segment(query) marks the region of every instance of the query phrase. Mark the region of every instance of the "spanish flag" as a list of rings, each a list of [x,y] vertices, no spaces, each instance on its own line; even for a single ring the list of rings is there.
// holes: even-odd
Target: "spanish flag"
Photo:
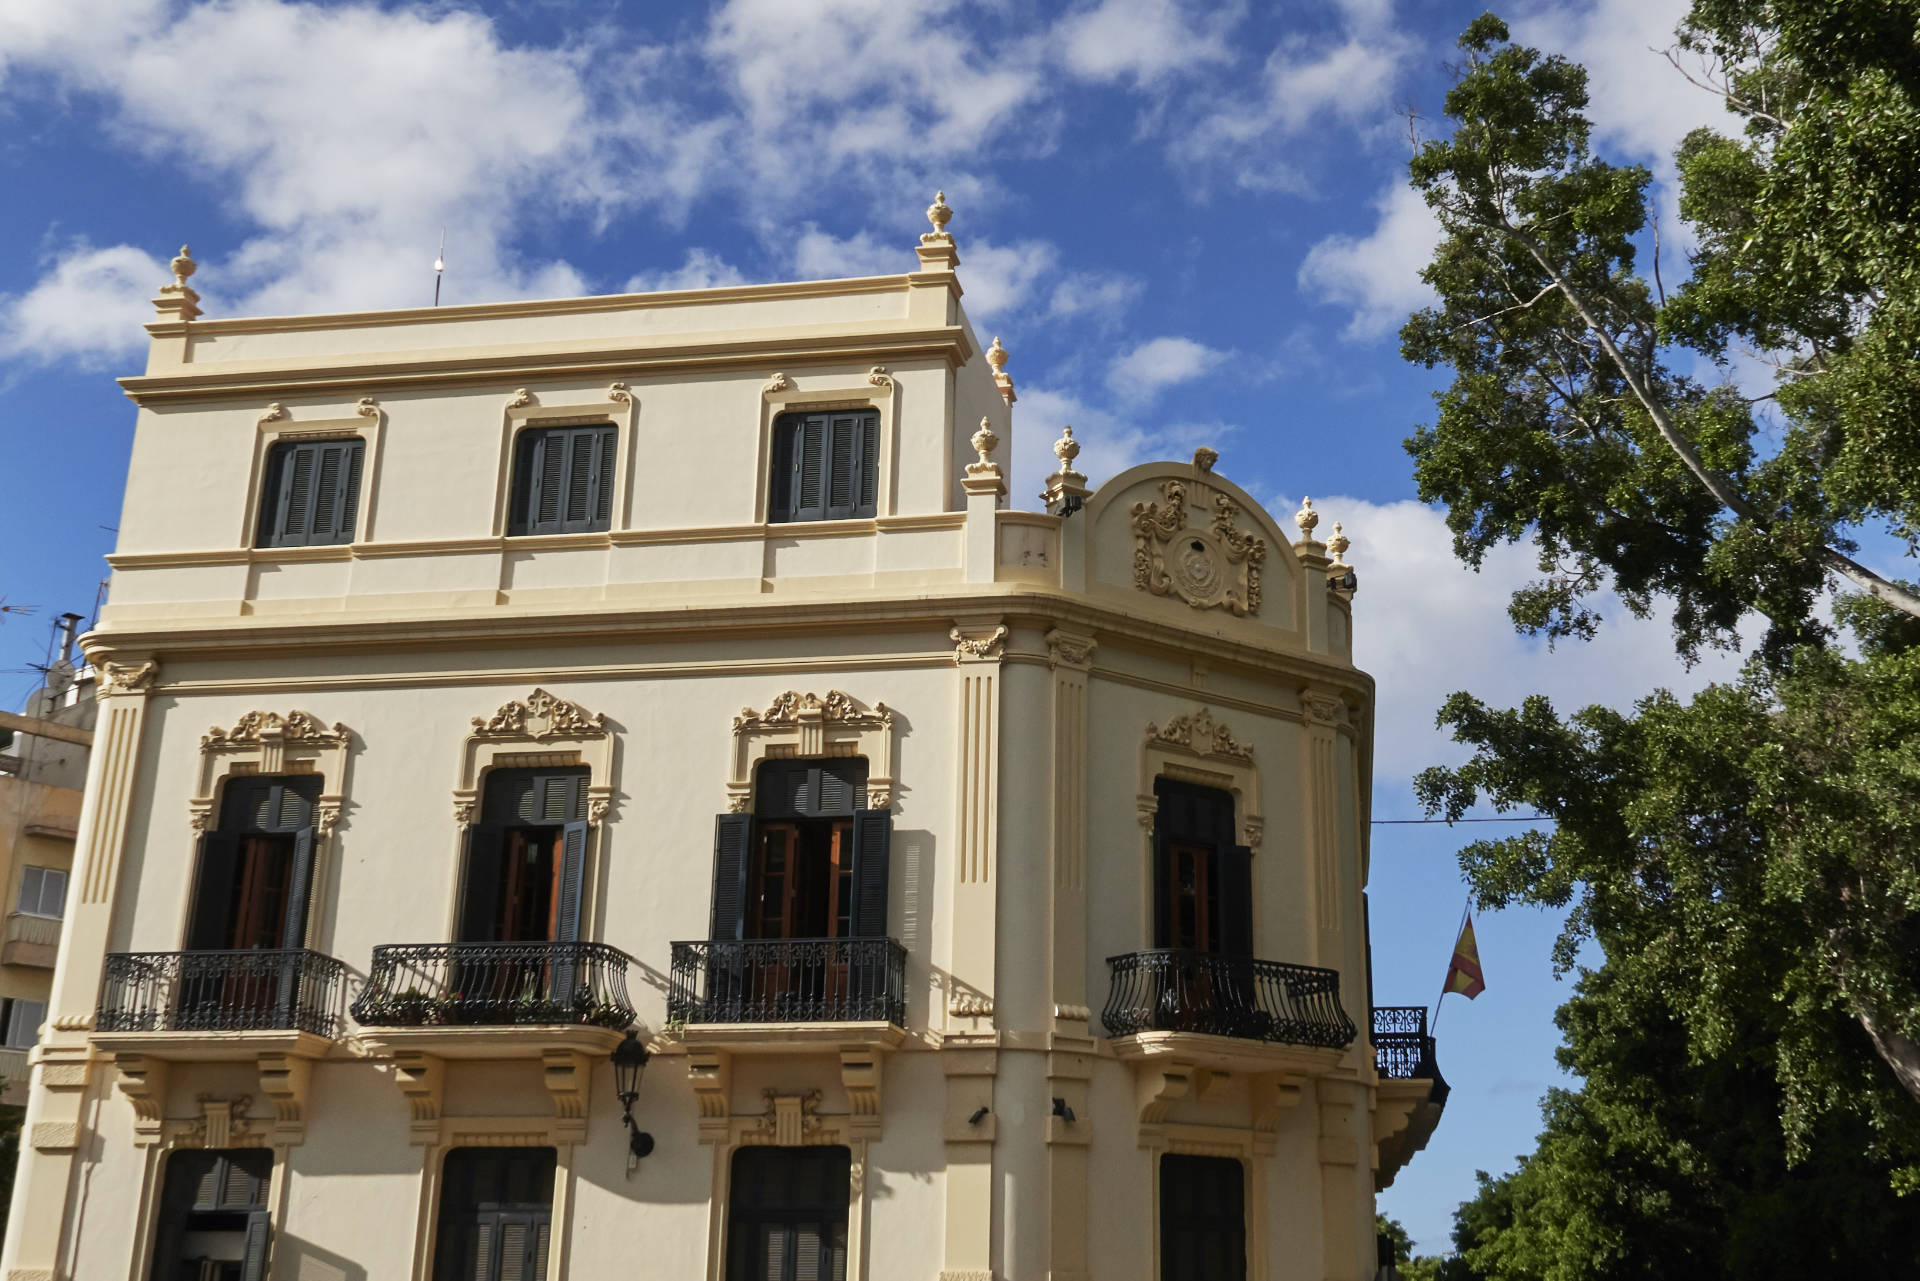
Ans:
[[[1470,913],[1466,917],[1454,949],[1448,973],[1443,988],[1443,993],[1459,993],[1470,999],[1486,990]]]

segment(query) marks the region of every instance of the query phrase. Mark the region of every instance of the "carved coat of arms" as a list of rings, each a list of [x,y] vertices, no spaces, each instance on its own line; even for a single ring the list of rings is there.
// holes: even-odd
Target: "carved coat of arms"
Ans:
[[[1223,608],[1235,616],[1257,616],[1261,602],[1261,572],[1266,556],[1265,540],[1236,526],[1241,509],[1224,494],[1213,494],[1213,518],[1205,528],[1188,527],[1187,482],[1171,479],[1162,483],[1160,503],[1135,503],[1131,512],[1134,538],[1134,585],[1149,594],[1178,597],[1195,609]]]

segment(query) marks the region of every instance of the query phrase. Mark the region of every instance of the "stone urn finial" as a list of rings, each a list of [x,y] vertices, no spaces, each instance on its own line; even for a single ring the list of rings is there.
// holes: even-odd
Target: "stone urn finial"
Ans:
[[[946,203],[943,191],[938,191],[935,200],[927,209],[926,216],[934,229],[932,235],[937,237],[946,235],[946,227],[953,215],[953,210]]]
[[[985,355],[987,362],[993,369],[996,375],[1002,372],[1009,359],[1009,354],[1002,344],[1001,339],[996,335]]]
[[[971,443],[978,455],[978,462],[969,464],[966,469],[970,475],[983,475],[991,472],[996,474],[998,469],[991,456],[999,443],[999,437],[993,430],[988,418],[982,417],[979,428],[971,437]]]
[[[1326,544],[1335,563],[1341,563],[1345,552],[1351,544],[1349,539],[1343,534],[1341,523],[1336,522],[1333,527],[1333,532]]]
[[[1061,438],[1053,444],[1052,449],[1060,463],[1062,471],[1071,471],[1073,462],[1081,451],[1081,444],[1074,438],[1072,426],[1063,426]]]
[[[190,247],[183,243],[177,256],[171,260],[170,266],[176,286],[184,288],[188,279],[197,271],[197,265],[190,255]]]
[[[1295,515],[1294,519],[1302,534],[1303,539],[1311,540],[1320,518],[1318,513],[1314,511],[1310,497],[1304,497],[1301,508]]]

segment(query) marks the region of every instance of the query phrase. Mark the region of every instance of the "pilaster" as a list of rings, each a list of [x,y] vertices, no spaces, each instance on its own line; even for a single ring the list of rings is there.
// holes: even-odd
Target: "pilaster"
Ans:
[[[1339,758],[1338,727],[1345,714],[1344,704],[1337,696],[1306,689],[1300,695],[1307,722],[1304,783],[1306,838],[1313,899],[1313,964],[1338,968],[1342,963],[1342,905],[1340,817],[1337,769]]]
[[[994,1089],[998,1055],[992,1047],[948,1048],[940,1055],[947,1078],[946,1109],[943,1121],[946,1160],[944,1257],[939,1281],[996,1281],[992,1267],[993,1221],[993,1151],[997,1120],[994,1110]]]
[[[997,942],[999,745],[1002,653],[1009,629],[996,619],[957,619],[951,631],[958,677],[958,761],[954,906],[946,1011],[949,1028],[968,1035],[992,1030]]]
[[[1364,1281],[1360,1216],[1370,1208],[1362,1204],[1360,1178],[1367,1170],[1360,1164],[1360,1146],[1355,1134],[1356,1114],[1363,1102],[1363,1088],[1358,1081],[1322,1078],[1315,1083],[1319,1114],[1318,1155],[1321,1181],[1323,1281]]]

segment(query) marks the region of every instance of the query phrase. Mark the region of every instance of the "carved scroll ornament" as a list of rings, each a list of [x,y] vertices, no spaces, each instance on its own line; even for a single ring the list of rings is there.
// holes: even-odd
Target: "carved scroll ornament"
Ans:
[[[1188,527],[1187,484],[1177,479],[1162,482],[1160,503],[1136,503],[1132,509],[1135,587],[1154,595],[1177,597],[1195,609],[1221,608],[1236,616],[1258,615],[1261,602],[1261,572],[1266,556],[1265,540],[1236,526],[1241,509],[1224,494],[1214,494],[1212,519],[1205,530]]]
[[[502,705],[491,718],[472,717],[473,736],[477,737],[522,738],[538,741],[553,737],[586,738],[604,737],[607,732],[602,714],[590,713],[579,704],[557,697],[537,687],[525,701],[514,700]]]

